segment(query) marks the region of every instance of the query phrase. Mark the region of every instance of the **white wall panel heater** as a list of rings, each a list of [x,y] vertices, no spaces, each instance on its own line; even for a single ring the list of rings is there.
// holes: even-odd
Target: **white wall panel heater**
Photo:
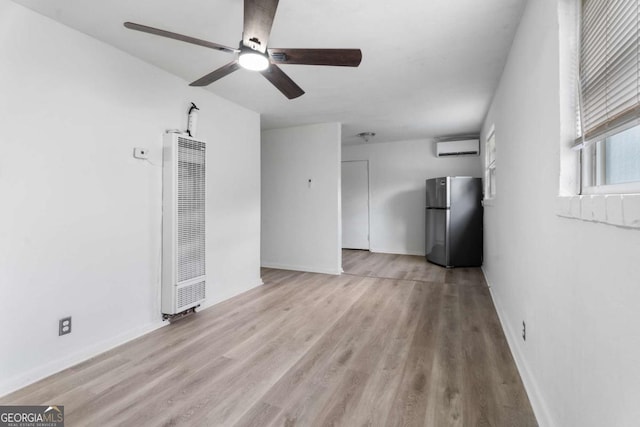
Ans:
[[[163,147],[163,231],[162,254],[162,312],[165,319],[195,308],[206,299],[206,249],[205,245],[206,201],[206,143],[181,134],[169,133],[164,136]]]

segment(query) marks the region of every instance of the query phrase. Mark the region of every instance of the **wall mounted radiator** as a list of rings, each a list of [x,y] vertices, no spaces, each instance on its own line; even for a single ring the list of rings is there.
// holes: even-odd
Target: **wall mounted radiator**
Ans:
[[[163,218],[162,261],[162,281],[161,306],[164,320],[184,312],[193,310],[206,299],[206,235],[205,231],[206,215],[206,143],[181,134],[169,133],[164,135],[163,148]]]

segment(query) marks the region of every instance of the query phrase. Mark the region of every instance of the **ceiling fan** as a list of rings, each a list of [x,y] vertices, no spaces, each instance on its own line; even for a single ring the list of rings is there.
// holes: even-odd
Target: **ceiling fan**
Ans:
[[[360,49],[305,49],[267,48],[269,37],[279,0],[244,0],[244,21],[243,36],[238,48],[232,48],[215,43],[143,25],[130,22],[123,23],[126,28],[173,39],[206,47],[216,50],[237,55],[233,61],[191,83],[190,86],[206,86],[242,67],[249,70],[258,71],[288,98],[293,99],[303,95],[304,91],[288,76],[281,69],[277,64],[295,64],[357,67],[361,62],[362,54]]]

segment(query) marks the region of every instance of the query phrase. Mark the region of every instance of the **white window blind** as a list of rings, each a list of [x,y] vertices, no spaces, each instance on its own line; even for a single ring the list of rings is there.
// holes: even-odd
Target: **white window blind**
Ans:
[[[579,122],[581,126],[581,139],[590,140],[602,135],[615,128],[640,118],[640,37],[639,26],[640,0],[583,0],[581,29],[580,62],[581,105]]]

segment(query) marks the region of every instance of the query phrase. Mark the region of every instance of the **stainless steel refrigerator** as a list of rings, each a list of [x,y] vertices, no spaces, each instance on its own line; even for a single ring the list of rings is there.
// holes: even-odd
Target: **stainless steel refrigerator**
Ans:
[[[430,262],[446,267],[462,267],[481,266],[483,258],[483,218],[482,195],[482,178],[462,177],[441,177],[427,180],[426,186],[426,259]]]

